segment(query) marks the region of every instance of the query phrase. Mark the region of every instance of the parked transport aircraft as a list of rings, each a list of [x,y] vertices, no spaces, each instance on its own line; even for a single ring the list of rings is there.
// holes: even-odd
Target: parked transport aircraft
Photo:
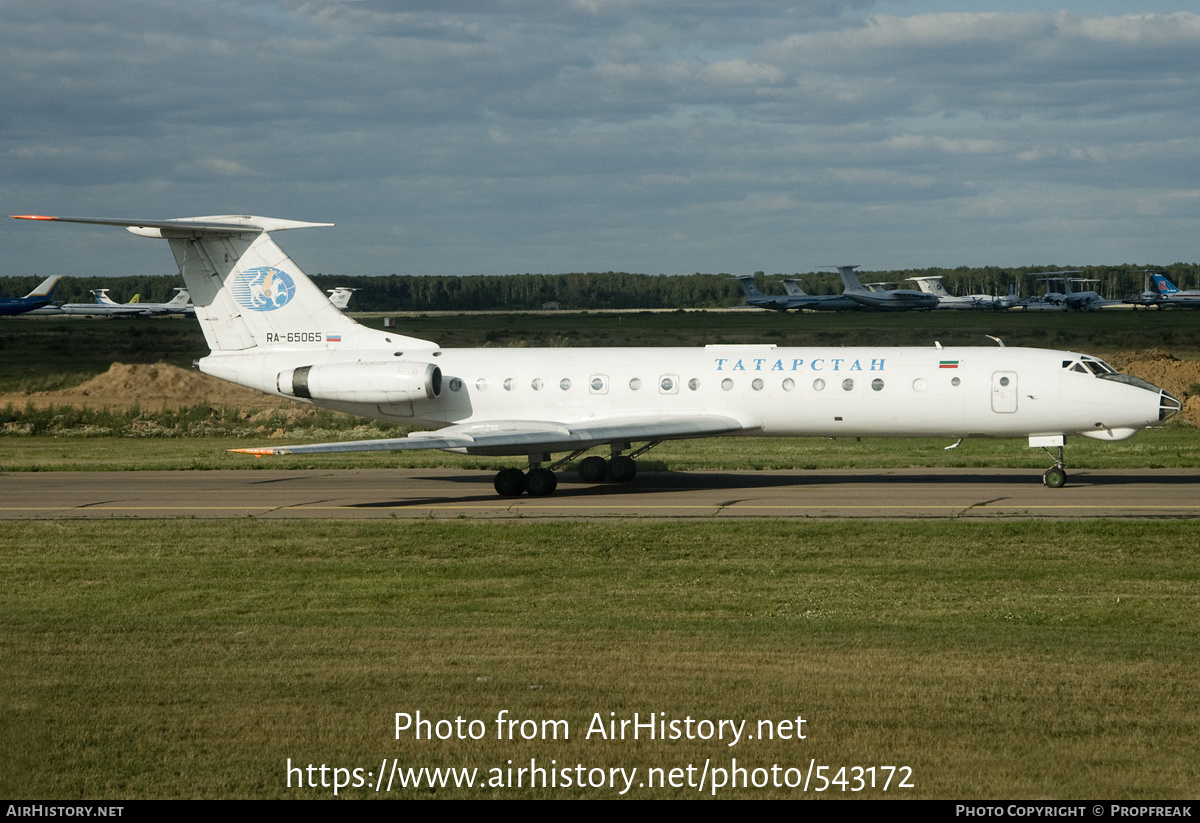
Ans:
[[[780,311],[809,309],[821,311],[862,310],[863,305],[840,295],[810,295],[805,292],[797,280],[785,280],[784,284],[787,294],[783,296],[765,294],[758,289],[751,274],[737,277],[746,298],[747,304],[761,308]]]
[[[1075,291],[1072,284],[1081,283],[1096,283],[1101,282],[1094,279],[1063,277],[1065,300],[1069,308],[1074,310],[1089,311],[1096,310],[1118,305],[1122,305],[1123,301],[1119,300],[1107,300],[1094,290]]]
[[[890,284],[861,284],[855,272],[857,265],[831,266],[837,270],[843,282],[843,296],[872,309],[893,311],[928,310],[936,308],[938,304],[937,296],[917,290],[906,290],[887,288]]]
[[[94,298],[94,303],[80,303],[66,304],[61,307],[65,314],[100,316],[153,316],[173,314],[192,314],[192,307],[189,302],[190,296],[186,288],[176,288],[177,295],[166,303],[140,302],[140,295],[136,295],[130,303],[118,303],[108,296],[108,289],[95,289],[90,291]]]
[[[1094,357],[1071,352],[1005,347],[779,347],[775,345],[712,345],[696,348],[443,349],[433,342],[363,327],[341,313],[270,238],[271,231],[328,225],[250,216],[213,216],[161,221],[23,216],[28,219],[124,226],[137,235],[168,240],[191,295],[211,353],[197,362],[203,372],[274,395],[423,429],[404,438],[238,450],[260,455],[422,449],[528,458],[528,469],[508,468],[497,473],[494,486],[502,496],[549,495],[557,485],[555,469],[597,447],[607,453],[583,458],[579,471],[585,482],[628,481],[637,473],[634,458],[663,440],[711,436],[982,437],[1028,438],[1029,446],[1059,450],[1043,481],[1054,488],[1066,483],[1063,442],[1071,434],[1117,442],[1170,417],[1182,408],[1179,399],[1145,381],[1121,374]]]
[[[1078,283],[1094,283],[1098,280],[1070,276],[1082,273],[1078,271],[1065,270],[1052,272],[1034,272],[1028,273],[1047,284],[1047,293],[1038,301],[1045,307],[1053,307],[1061,310],[1066,309],[1085,311],[1095,310],[1122,304],[1122,300],[1107,300],[1094,290],[1076,291],[1071,284]],[[1050,291],[1051,283],[1063,283],[1063,292]],[[1031,305],[1026,308],[1035,308]]]
[[[342,311],[346,311],[351,297],[356,288],[344,287],[338,287],[336,288],[327,290],[330,302],[337,308]]]
[[[809,302],[801,308],[819,311],[834,311],[863,310],[865,306],[842,295],[811,295],[804,291],[798,279],[787,279],[782,281],[786,292],[792,298],[804,298]]]
[[[938,298],[937,310],[1006,310],[1022,304],[1017,294],[1015,285],[1010,285],[1008,292],[1005,296],[988,295],[980,293],[962,296],[954,296],[949,294],[942,283],[942,276],[925,276],[908,278],[918,283],[921,290]]]
[[[49,305],[61,276],[52,276],[47,278],[24,297],[0,298],[0,316],[8,316],[28,313]]]
[[[1181,290],[1170,281],[1162,273],[1153,273],[1151,277],[1156,293],[1155,301],[1157,305],[1200,307],[1200,290]]]

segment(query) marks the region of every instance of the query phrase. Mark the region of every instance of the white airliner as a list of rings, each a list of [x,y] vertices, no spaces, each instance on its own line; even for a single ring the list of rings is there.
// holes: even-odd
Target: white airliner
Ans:
[[[108,289],[97,289],[91,290],[95,303],[86,303],[66,304],[61,307],[63,312],[67,314],[99,316],[154,316],[172,314],[192,314],[192,307],[189,303],[190,296],[186,288],[176,288],[177,295],[166,303],[140,302],[138,295],[130,303],[118,303],[108,296]]]
[[[1177,306],[1200,307],[1200,290],[1181,290],[1170,281],[1161,273],[1150,273],[1156,290],[1152,294],[1152,304],[1162,306]]]
[[[343,315],[270,238],[271,231],[327,225],[249,216],[215,216],[165,220],[22,217],[121,226],[140,236],[168,239],[191,295],[211,353],[197,362],[202,372],[277,396],[424,429],[405,438],[240,450],[259,455],[416,449],[528,458],[528,471],[510,467],[497,473],[494,486],[502,496],[549,495],[556,487],[555,469],[597,447],[608,453],[582,459],[579,472],[586,482],[629,481],[637,471],[633,458],[664,440],[711,436],[982,437],[1028,438],[1030,447],[1058,448],[1055,465],[1044,474],[1045,485],[1059,487],[1067,480],[1061,447],[1070,434],[1117,442],[1170,417],[1182,408],[1178,399],[1147,382],[1120,374],[1096,358],[1069,352],[1021,348],[778,347],[774,345],[713,345],[697,348],[442,349],[434,342],[366,328]]]
[[[980,293],[962,296],[949,295],[942,282],[942,276],[925,276],[907,278],[918,283],[921,290],[938,298],[937,310],[1007,310],[1022,303],[1017,295],[1015,285],[1010,285],[1007,295],[1002,297]]]

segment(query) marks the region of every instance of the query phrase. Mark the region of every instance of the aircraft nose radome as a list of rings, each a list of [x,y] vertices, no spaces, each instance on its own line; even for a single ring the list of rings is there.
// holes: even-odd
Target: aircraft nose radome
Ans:
[[[1163,422],[1169,419],[1181,411],[1183,402],[1165,390],[1160,390],[1160,396],[1159,421]]]

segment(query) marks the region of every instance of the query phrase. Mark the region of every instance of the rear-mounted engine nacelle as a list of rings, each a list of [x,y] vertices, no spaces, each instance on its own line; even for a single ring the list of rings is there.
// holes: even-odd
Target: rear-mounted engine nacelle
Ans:
[[[441,394],[442,376],[440,368],[432,363],[410,362],[401,361],[380,363],[338,363],[307,366],[281,372],[277,375],[277,389],[281,394],[299,398],[360,403],[387,404],[437,398]]]

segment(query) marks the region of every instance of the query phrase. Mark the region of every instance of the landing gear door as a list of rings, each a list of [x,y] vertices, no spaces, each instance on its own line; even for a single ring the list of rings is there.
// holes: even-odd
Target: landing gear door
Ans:
[[[994,372],[992,378],[992,410],[997,413],[1016,413],[1018,401],[1017,384],[1017,374],[1013,372]]]

